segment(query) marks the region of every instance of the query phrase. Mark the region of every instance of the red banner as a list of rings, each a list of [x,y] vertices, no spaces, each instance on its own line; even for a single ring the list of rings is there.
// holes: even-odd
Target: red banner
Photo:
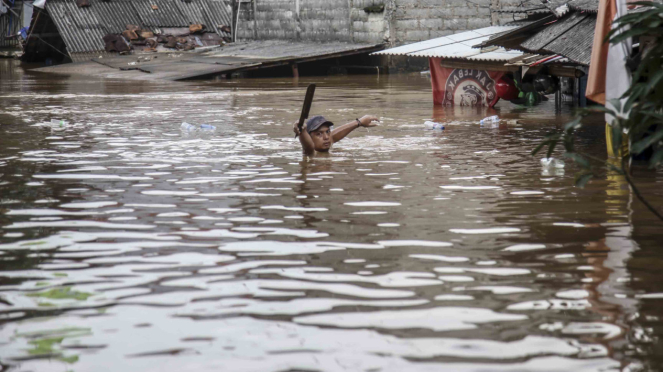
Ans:
[[[448,106],[474,106],[493,107],[499,99],[496,93],[495,86],[495,82],[501,78],[505,73],[503,72],[469,69],[455,69],[442,67],[440,58],[429,58],[434,104]]]

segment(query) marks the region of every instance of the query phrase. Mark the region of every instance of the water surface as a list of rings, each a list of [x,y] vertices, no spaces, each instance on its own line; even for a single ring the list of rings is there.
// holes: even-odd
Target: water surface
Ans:
[[[606,173],[583,189],[572,187],[577,168],[569,163],[562,169],[544,169],[530,151],[550,131],[572,117],[571,107],[555,115],[552,102],[531,109],[500,103],[496,111],[433,108],[428,80],[419,76],[346,76],[299,79],[259,79],[212,83],[157,83],[110,81],[31,74],[4,60],[0,65],[0,363],[18,371],[221,371],[592,371],[657,369],[663,285],[659,285],[661,226],[632,195],[622,177]],[[331,155],[305,159],[291,130],[308,82],[319,83],[312,111],[340,124],[371,113],[383,119],[381,127],[357,130],[334,147]],[[579,148],[604,156],[605,141],[599,117],[579,137]],[[661,205],[661,173],[635,172],[643,191]],[[183,121],[216,125],[214,133],[186,135],[179,130]],[[522,123],[481,129],[478,120],[493,113]],[[445,132],[423,130],[426,119],[447,123]],[[62,131],[38,125],[55,118],[70,124]]]

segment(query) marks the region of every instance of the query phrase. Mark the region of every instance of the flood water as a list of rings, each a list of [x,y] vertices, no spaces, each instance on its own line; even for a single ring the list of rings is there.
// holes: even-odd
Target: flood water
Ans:
[[[23,71],[15,62],[0,62],[0,369],[31,371],[625,371],[660,370],[663,284],[662,226],[631,193],[623,177],[605,172],[583,190],[572,186],[578,168],[568,161],[563,169],[546,169],[529,153],[543,137],[572,116],[569,106],[556,116],[552,101],[531,109],[500,103],[496,111],[433,108],[429,80],[418,75],[345,76],[293,79],[260,79],[186,83],[125,82],[42,75]],[[371,113],[383,119],[381,127],[357,130],[333,148],[331,155],[305,159],[289,124],[297,119],[307,83],[319,83],[312,111],[340,124]],[[578,140],[579,149],[605,157],[605,141],[601,118],[593,118]],[[641,169],[635,171],[636,181],[657,207],[663,205],[662,174]],[[494,113],[522,124],[481,129],[478,119]],[[189,135],[180,131],[181,122],[215,124],[215,132]],[[444,131],[424,131],[423,122],[433,119],[447,124]],[[63,131],[36,124],[60,118],[70,123]]]

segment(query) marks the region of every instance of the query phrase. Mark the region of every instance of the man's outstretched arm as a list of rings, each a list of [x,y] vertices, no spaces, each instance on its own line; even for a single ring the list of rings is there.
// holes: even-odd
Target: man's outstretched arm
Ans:
[[[379,122],[379,119],[377,117],[369,115],[365,115],[357,121],[357,120],[350,122],[339,127],[334,129],[332,133],[333,142],[337,142],[344,138],[351,132],[361,126],[364,127],[373,127],[378,125],[375,121]]]
[[[293,128],[294,133],[297,135],[302,146],[303,152],[307,155],[312,155],[315,151],[313,142],[309,134],[305,129],[301,131],[298,126],[298,122],[295,122]]]

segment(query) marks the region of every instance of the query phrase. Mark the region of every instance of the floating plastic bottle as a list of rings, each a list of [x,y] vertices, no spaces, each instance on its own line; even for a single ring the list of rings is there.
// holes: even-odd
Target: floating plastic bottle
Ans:
[[[424,124],[426,129],[435,130],[444,130],[445,128],[444,124],[428,121],[427,120]]]
[[[552,158],[543,158],[540,160],[542,167],[547,168],[564,168],[565,164],[563,160]]]
[[[480,125],[485,125],[490,124],[499,123],[500,119],[499,116],[495,115],[493,115],[480,120]]]
[[[197,128],[195,125],[185,122],[183,122],[180,127],[182,131],[188,132],[192,132],[197,130]]]
[[[216,130],[216,127],[212,125],[206,124],[201,124],[200,127],[201,130],[209,131],[213,131]]]
[[[67,123],[65,120],[51,119],[50,126],[53,131],[62,131],[66,129],[67,127]]]

